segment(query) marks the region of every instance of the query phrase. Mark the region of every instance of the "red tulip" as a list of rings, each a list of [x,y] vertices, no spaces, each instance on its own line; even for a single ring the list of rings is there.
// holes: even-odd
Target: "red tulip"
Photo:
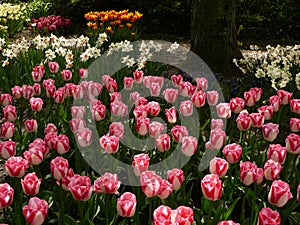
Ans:
[[[171,139],[169,135],[167,134],[162,134],[156,138],[155,141],[157,150],[161,152],[164,152],[169,150],[171,146],[170,145]]]
[[[30,132],[34,132],[37,131],[38,125],[36,120],[34,119],[28,119],[24,122],[25,126],[25,130],[30,133]]]
[[[171,170],[168,170],[167,173],[167,178],[168,180],[172,185],[173,190],[179,190],[181,186],[185,179],[184,176],[184,172],[182,170],[175,168]]]
[[[41,225],[44,221],[47,215],[49,207],[47,201],[42,199],[40,199],[37,197],[33,197],[29,200],[28,205],[23,206],[22,212],[27,222],[31,225]]]
[[[172,124],[175,123],[176,123],[177,119],[176,108],[173,107],[169,109],[165,109],[165,114],[168,122]]]
[[[270,142],[273,142],[276,138],[279,133],[279,124],[269,123],[262,125],[262,128],[264,139]]]
[[[285,141],[286,145],[287,152],[289,152],[293,154],[299,154],[300,152],[300,135],[299,135],[292,133],[288,135]]]
[[[258,113],[251,113],[250,115],[251,123],[252,127],[262,127],[264,123],[264,118],[262,114]]]
[[[215,174],[219,176],[221,178],[225,177],[226,174],[228,169],[228,162],[224,159],[218,157],[214,157],[210,162],[209,170],[211,174]]]
[[[180,108],[179,110],[182,116],[187,117],[191,116],[193,113],[193,103],[189,100],[185,101],[182,101],[180,104]]]
[[[135,214],[137,202],[136,200],[136,196],[132,193],[128,192],[124,192],[117,201],[117,211],[120,216],[125,217],[131,217]]]
[[[214,174],[208,174],[204,176],[204,177],[201,181],[201,187],[204,197],[210,200],[215,201],[220,199],[222,195],[222,181],[220,180],[218,175]]]
[[[192,89],[192,84],[189,82],[181,82],[179,88],[179,92],[181,96],[185,97],[189,97],[191,95]]]
[[[30,104],[33,111],[41,111],[41,110],[43,106],[43,100],[40,98],[36,98],[32,97],[31,99],[30,97]]]
[[[244,112],[242,111],[238,116],[236,120],[237,126],[237,128],[241,131],[245,131],[250,129],[251,123],[251,119],[248,113],[249,112]]]
[[[48,62],[48,66],[51,73],[57,73],[59,69],[59,64],[56,62]]]
[[[277,95],[273,95],[275,96],[271,96],[269,100],[270,100],[270,104],[273,108],[274,112],[279,111],[281,104],[281,98]]]
[[[103,193],[114,194],[118,194],[118,190],[120,186],[121,182],[118,179],[117,174],[106,173],[101,176],[94,181],[94,191],[97,193]]]
[[[15,125],[13,123],[7,122],[3,122],[5,123],[1,124],[1,137],[5,139],[7,139],[12,138],[14,134],[15,128],[14,129]]]
[[[160,104],[158,102],[152,101],[150,102],[148,102],[146,106],[146,108],[147,114],[154,117],[158,115],[160,111]]]
[[[149,133],[151,137],[156,138],[160,135],[161,135],[165,127],[164,126],[162,123],[155,121],[154,121],[150,123],[149,128]]]
[[[100,104],[95,105],[91,108],[91,112],[93,117],[96,121],[100,121],[104,119],[106,114],[106,107],[105,105],[100,103]]]
[[[131,77],[124,77],[124,89],[127,90],[131,90],[133,87],[134,79]]]
[[[142,83],[144,75],[144,72],[141,70],[135,70],[133,73],[134,81],[137,83]]]
[[[88,78],[88,73],[89,75],[88,70],[87,68],[79,68],[78,72],[81,79],[84,79]]]
[[[4,105],[2,106],[10,105],[12,102],[12,96],[9,94],[4,93],[0,95],[0,104]]]
[[[54,85],[55,81],[54,79],[47,79],[42,81],[44,82],[42,84],[44,88],[45,88],[50,85]]]
[[[13,157],[15,156],[8,158],[4,166],[9,176],[13,177],[17,177],[20,178],[24,176],[26,171],[29,167],[29,165],[28,161],[19,156],[17,157]]]
[[[257,92],[253,91],[246,91],[248,92],[244,92],[244,96],[245,104],[250,107],[255,105],[257,101]]]
[[[267,181],[268,180],[274,180],[278,179],[279,176],[282,169],[282,167],[280,163],[275,161],[271,159],[267,160],[264,166],[264,175]]]
[[[181,225],[192,225],[194,221],[194,214],[193,210],[189,207],[183,206],[179,206],[176,210],[176,216],[175,220],[176,224]]]
[[[109,81],[105,86],[109,93],[117,92],[118,86],[117,82],[115,81],[117,80],[111,79]]]
[[[245,103],[244,99],[237,97],[236,98],[232,98],[230,101],[230,108],[233,113],[237,114],[241,112],[244,108],[245,107]]]
[[[272,209],[268,208],[262,208],[258,214],[258,220],[257,225],[281,225],[281,220],[280,213],[277,211],[273,211]]]
[[[291,111],[297,114],[300,114],[300,99],[293,99],[291,100],[290,101],[290,107]]]
[[[3,141],[5,142],[0,142],[0,152],[1,156],[5,159],[7,159],[15,155],[16,153],[16,142],[12,141]]]
[[[200,90],[205,91],[207,89],[208,83],[207,79],[203,77],[199,78],[196,78],[197,89]]]
[[[119,138],[115,136],[103,135],[99,140],[101,147],[109,154],[116,153],[119,149]]]
[[[283,90],[279,90],[278,89],[277,94],[280,98],[281,99],[281,103],[282,105],[286,105],[289,104],[290,101],[293,94],[293,93],[288,92],[288,91]]]
[[[195,106],[195,107],[199,107],[197,108],[204,106],[205,104],[206,94],[202,91],[198,91],[196,92],[192,95],[191,100]]]
[[[190,136],[184,136],[182,139],[182,151],[185,156],[190,157],[195,154],[195,153],[197,150],[198,146],[198,142],[197,138]]]
[[[55,146],[54,146],[56,151],[60,154],[64,154],[70,150],[69,139],[65,134],[61,134],[56,137]]]
[[[221,149],[221,148],[224,144],[226,140],[226,134],[223,130],[219,129],[213,129],[215,130],[211,130],[210,135],[210,142],[212,146],[215,149],[219,149],[217,150]]]
[[[14,122],[16,120],[17,116],[17,114],[16,107],[11,105],[6,105],[3,109],[3,116],[5,120],[6,121],[10,122]]]
[[[263,115],[264,119],[264,120],[268,120],[272,119],[274,110],[272,105],[271,107],[270,105],[268,106],[262,106],[257,109],[257,111]]]
[[[269,203],[274,205],[278,207],[283,207],[287,202],[287,201],[293,197],[291,191],[290,193],[290,188],[289,184],[281,180],[274,180],[271,186],[271,188],[268,195],[268,199]]]
[[[52,159],[50,163],[51,172],[54,179],[59,180],[67,176],[69,164],[68,160],[62,157],[57,157],[53,159]]]
[[[43,65],[39,66],[35,66],[33,69],[32,73],[32,77],[34,82],[40,82],[44,75],[45,74],[45,70]]]
[[[178,74],[180,75],[172,75],[171,77],[172,83],[174,87],[179,87],[182,82],[183,82],[183,78],[182,75]]]
[[[153,215],[153,219],[154,225],[169,225],[178,224],[176,223],[175,222],[175,218],[177,214],[177,212],[169,207],[164,205],[160,205],[157,209],[154,210]]]
[[[170,88],[168,88],[163,91],[163,96],[166,101],[170,103],[173,103],[177,101],[178,97],[178,90],[176,89]]]
[[[254,163],[250,162],[240,162],[240,177],[243,183],[248,186],[255,182],[256,182],[257,178],[257,167]]]
[[[75,119],[71,119],[69,123],[70,125],[71,130],[74,134],[75,133],[82,129],[86,127],[86,123],[85,120],[77,118],[73,118]]]
[[[172,137],[174,141],[178,142],[182,142],[182,138],[186,136],[188,136],[188,130],[185,126],[175,125],[171,130]]]
[[[92,187],[90,178],[87,176],[81,176],[77,174],[70,179],[70,184],[69,182],[68,187],[73,196],[75,200],[84,201],[88,201],[92,193],[93,187]]]
[[[21,183],[23,191],[26,195],[34,195],[38,194],[40,187],[40,186],[42,179],[37,177],[36,173],[34,172],[32,173],[28,173],[30,174],[25,175],[24,179],[21,179]]]
[[[36,95],[37,96],[41,94],[41,85],[38,83],[34,83],[32,87],[33,87],[34,91],[34,95]]]
[[[229,145],[224,146],[223,151],[222,151],[226,159],[229,163],[235,163],[239,161],[241,157],[242,153],[242,148],[239,144],[233,143],[231,144],[227,144]]]
[[[253,87],[252,89],[251,87],[249,91],[255,92],[256,94],[256,101],[257,103],[260,99],[262,95],[262,89],[261,88]]]
[[[133,169],[136,176],[140,176],[141,173],[147,170],[150,162],[150,159],[148,154],[142,154],[144,153],[136,155],[135,155],[133,159],[132,164]]]
[[[133,113],[136,120],[138,120],[139,117],[147,117],[147,109],[146,105],[137,105],[139,106],[135,106]]]
[[[157,175],[155,171],[146,171],[140,174],[140,184],[145,195],[149,198],[158,195],[161,189],[161,184],[162,178],[158,175]]]
[[[68,81],[72,79],[72,72],[70,70],[64,69],[66,70],[62,70],[61,73],[62,78],[64,81]]]
[[[14,189],[7,183],[1,183],[0,186],[0,209],[6,208],[7,207],[11,205],[13,201],[14,191]]]
[[[168,183],[170,182],[166,180],[161,180],[160,185],[160,191],[159,189],[158,197],[161,199],[165,199],[169,197],[171,195],[172,191],[172,184]]]
[[[219,93],[216,91],[208,91],[207,94],[207,100],[209,105],[211,106],[215,106],[217,104],[219,97]]]
[[[230,104],[228,103],[220,103],[216,106],[218,117],[221,118],[229,118],[231,117],[231,113]]]
[[[44,143],[44,140],[40,138],[36,138],[33,142],[29,144],[29,149],[36,148],[40,151],[41,151],[44,156],[48,155],[49,153],[49,149],[46,143],[45,141]]]
[[[118,122],[114,122],[110,124],[109,129],[109,135],[118,137],[119,139],[123,139],[124,137],[124,125],[122,123]]]
[[[290,118],[290,128],[292,132],[299,132],[300,130],[300,119],[296,118]]]
[[[271,159],[275,161],[275,162],[284,163],[286,157],[287,151],[285,147],[283,147],[279,144],[270,144],[267,151],[267,155],[268,159]]]
[[[23,153],[25,159],[32,165],[38,165],[43,161],[44,157],[44,153],[39,147],[35,146],[28,149],[28,150]]]
[[[56,90],[56,86],[52,85],[47,85],[45,88],[46,92],[46,96],[50,98],[53,97],[54,94]]]
[[[54,92],[53,97],[55,103],[59,103],[58,104],[63,102],[65,98],[65,92],[61,90],[58,90]]]
[[[116,101],[122,101],[122,96],[120,92],[114,92],[109,94],[110,96],[110,100],[111,102]]]
[[[20,99],[23,95],[23,89],[19,86],[13,86],[15,87],[11,88],[13,98],[18,99]]]
[[[23,85],[22,88],[22,92],[23,96],[25,99],[29,99],[34,96],[34,90],[32,86],[27,85]]]

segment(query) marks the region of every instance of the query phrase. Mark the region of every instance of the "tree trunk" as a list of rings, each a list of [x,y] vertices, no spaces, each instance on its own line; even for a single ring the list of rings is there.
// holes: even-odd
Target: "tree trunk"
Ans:
[[[215,73],[220,73],[227,77],[238,76],[242,75],[232,62],[233,58],[241,58],[242,56],[237,43],[237,30],[235,24],[235,0],[192,0],[192,41],[191,50],[202,58]]]

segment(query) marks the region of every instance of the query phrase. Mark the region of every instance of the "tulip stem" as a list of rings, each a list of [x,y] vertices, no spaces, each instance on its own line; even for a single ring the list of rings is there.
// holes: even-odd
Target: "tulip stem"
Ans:
[[[209,209],[208,219],[208,223],[206,224],[210,224],[212,215],[213,207],[213,201],[210,200]]]
[[[153,204],[152,198],[149,198],[149,219],[148,217],[149,225],[153,224],[152,223],[152,214],[153,208],[152,204]]]

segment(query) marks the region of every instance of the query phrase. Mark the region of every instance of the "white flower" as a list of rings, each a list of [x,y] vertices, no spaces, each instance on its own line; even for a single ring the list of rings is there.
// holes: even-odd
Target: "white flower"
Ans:
[[[177,48],[178,50],[179,44],[176,42],[175,42],[170,46],[171,47],[167,49],[167,52],[174,53]]]
[[[122,57],[122,61],[121,62],[125,64],[126,64],[127,67],[132,67],[135,63],[134,58],[129,58],[129,55],[125,57]]]

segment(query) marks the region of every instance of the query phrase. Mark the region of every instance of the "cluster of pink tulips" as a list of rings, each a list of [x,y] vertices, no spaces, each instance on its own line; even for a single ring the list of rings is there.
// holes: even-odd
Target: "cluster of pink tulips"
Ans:
[[[136,217],[140,209],[139,202],[143,198],[154,201],[153,213],[149,203],[150,219],[156,225],[170,224],[183,225],[191,225],[196,221],[195,208],[190,202],[183,204],[179,202],[177,207],[170,207],[167,200],[181,192],[189,181],[188,175],[183,168],[168,169],[164,175],[148,169],[154,152],[159,160],[164,161],[164,152],[171,152],[178,145],[184,157],[199,157],[202,151],[218,152],[217,156],[211,159],[206,173],[197,182],[204,198],[214,207],[214,203],[222,200],[226,189],[241,186],[246,195],[252,186],[261,190],[266,187],[267,198],[259,200],[265,203],[257,210],[254,220],[259,225],[273,225],[281,224],[281,215],[278,209],[284,208],[293,197],[300,203],[300,180],[297,187],[290,187],[288,180],[284,180],[282,173],[285,167],[287,155],[296,156],[300,154],[300,135],[295,133],[300,132],[300,99],[292,99],[292,93],[280,89],[276,95],[270,97],[267,105],[255,107],[260,102],[263,93],[261,88],[252,88],[244,93],[243,99],[239,97],[231,99],[229,103],[219,103],[219,93],[213,90],[207,92],[209,84],[206,78],[195,78],[195,84],[184,80],[182,75],[173,75],[171,79],[173,87],[163,88],[165,81],[162,77],[145,75],[143,71],[136,70],[128,77],[123,78],[124,89],[129,93],[129,100],[134,106],[132,110],[134,122],[133,129],[139,137],[150,137],[155,144],[155,149],[138,154],[129,155],[128,150],[129,146],[124,149],[121,144],[126,136],[123,122],[109,122],[107,132],[98,138],[99,150],[116,156],[120,152],[130,159],[132,170],[141,183],[139,188],[130,190],[122,186],[117,173],[105,173],[97,177],[88,171],[81,171],[72,160],[78,149],[75,144],[87,149],[93,144],[93,132],[85,118],[91,118],[98,122],[108,121],[108,111],[112,117],[123,118],[130,114],[129,106],[125,103],[116,79],[108,75],[102,76],[102,82],[88,81],[89,75],[87,68],[81,68],[75,72],[68,69],[61,69],[57,62],[50,62],[46,65],[35,66],[32,71],[33,85],[13,86],[10,93],[2,93],[0,97],[2,108],[0,154],[6,161],[4,166],[13,183],[0,184],[0,208],[21,207],[23,215],[28,224],[39,225],[47,221],[47,215],[54,217],[48,197],[43,200],[40,189],[53,181],[56,185],[50,189],[66,196],[69,192],[81,208],[80,202],[93,202],[92,196],[109,195],[118,196],[114,206],[116,211],[124,220]],[[206,105],[215,108],[218,118],[210,120],[210,136],[202,145],[197,137],[192,136],[190,128],[180,124],[180,118],[189,118]],[[289,122],[290,133],[285,137],[285,145],[276,143],[280,130],[280,122],[274,123],[274,116],[285,106],[293,116]],[[235,118],[234,125],[240,133],[240,141],[228,138],[223,120]],[[33,22],[39,27],[65,26],[62,18],[53,17]],[[52,106],[66,106],[70,108],[62,108],[61,112],[66,112],[68,116],[58,113],[66,122],[62,125],[61,121],[51,121],[44,115],[51,115]],[[264,152],[254,149],[250,137],[254,133],[265,140],[260,140],[266,148]],[[132,91],[134,85],[141,85],[151,93],[151,101],[137,91]],[[29,105],[26,118],[22,120],[22,112],[18,112],[18,101],[24,101]],[[88,100],[88,106],[76,105],[69,107],[69,100]],[[217,223],[221,225],[240,224],[221,216]],[[109,93],[109,105],[105,105],[103,99],[97,99],[105,91]],[[15,191],[21,192],[26,196],[20,206]],[[43,176],[40,166],[46,166],[50,176]],[[178,108],[168,106],[181,98],[183,98]],[[71,83],[75,75],[83,81],[79,84]],[[165,123],[150,120],[154,117],[162,116]],[[163,105],[154,99],[160,95],[167,104]],[[208,225],[214,214],[204,215]],[[20,146],[23,137],[29,138],[25,146]],[[264,153],[266,160],[255,159]],[[21,187],[18,190],[13,184]]]
[[[59,15],[52,15],[45,17],[41,17],[37,19],[35,18],[33,18],[29,24],[29,29],[36,29],[41,31],[45,31],[46,30],[50,32],[53,31],[69,27],[71,24],[71,20],[63,17]]]

